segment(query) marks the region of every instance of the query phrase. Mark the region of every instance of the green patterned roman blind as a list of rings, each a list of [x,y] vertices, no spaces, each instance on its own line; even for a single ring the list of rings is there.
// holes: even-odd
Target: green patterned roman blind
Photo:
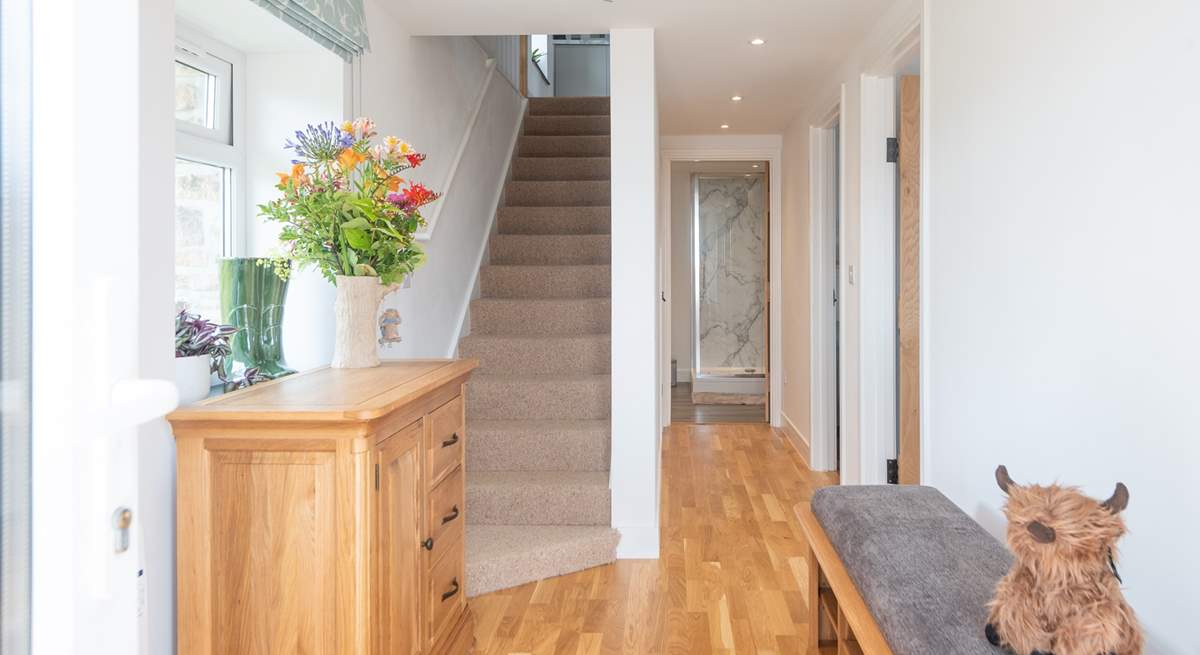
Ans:
[[[276,15],[316,41],[348,61],[362,54],[369,49],[363,0],[250,0]]]

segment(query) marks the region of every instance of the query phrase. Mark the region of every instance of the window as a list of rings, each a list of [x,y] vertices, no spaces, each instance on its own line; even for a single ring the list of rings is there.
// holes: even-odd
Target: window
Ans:
[[[219,259],[237,255],[241,203],[239,198],[244,155],[235,127],[240,125],[238,87],[243,56],[229,47],[181,28],[174,61],[176,138],[175,185],[175,299],[206,318],[223,322],[228,318],[220,315]]]

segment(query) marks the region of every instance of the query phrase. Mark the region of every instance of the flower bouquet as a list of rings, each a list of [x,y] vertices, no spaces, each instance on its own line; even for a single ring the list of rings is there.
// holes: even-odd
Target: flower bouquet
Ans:
[[[295,155],[290,172],[278,173],[281,197],[258,207],[263,218],[283,224],[280,235],[284,253],[276,260],[276,273],[285,279],[290,269],[286,263],[293,260],[301,267],[314,267],[337,287],[335,349],[332,366],[342,369],[378,366],[375,332],[379,302],[424,262],[424,254],[413,235],[426,223],[419,210],[440,195],[401,176],[405,171],[420,166],[426,157],[396,137],[388,136],[373,144],[375,125],[370,119],[360,118],[337,125],[331,122],[308,126],[285,144]]]

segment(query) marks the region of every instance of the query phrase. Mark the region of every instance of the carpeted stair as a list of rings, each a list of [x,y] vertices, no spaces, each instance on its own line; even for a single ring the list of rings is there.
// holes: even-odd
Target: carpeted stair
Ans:
[[[482,361],[468,393],[467,498],[467,592],[470,597],[614,561],[619,534],[610,527],[611,501],[608,477],[610,450],[610,219],[609,98],[531,98],[489,250],[488,263],[480,268],[480,297],[470,304],[470,334],[460,340],[459,355]]]

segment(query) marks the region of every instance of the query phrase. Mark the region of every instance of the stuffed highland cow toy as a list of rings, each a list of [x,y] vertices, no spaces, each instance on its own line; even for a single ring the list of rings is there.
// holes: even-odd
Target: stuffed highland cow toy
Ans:
[[[1111,498],[1101,503],[1070,487],[1014,484],[1004,465],[996,470],[997,483],[1008,496],[1004,510],[1008,520],[1007,541],[1015,559],[1012,569],[999,583],[990,605],[986,636],[991,643],[1019,655],[1141,655],[1143,647],[1142,633],[1133,612],[1123,597],[1114,558],[1116,541],[1126,532],[1120,512],[1128,506],[1129,490],[1119,482]]]

